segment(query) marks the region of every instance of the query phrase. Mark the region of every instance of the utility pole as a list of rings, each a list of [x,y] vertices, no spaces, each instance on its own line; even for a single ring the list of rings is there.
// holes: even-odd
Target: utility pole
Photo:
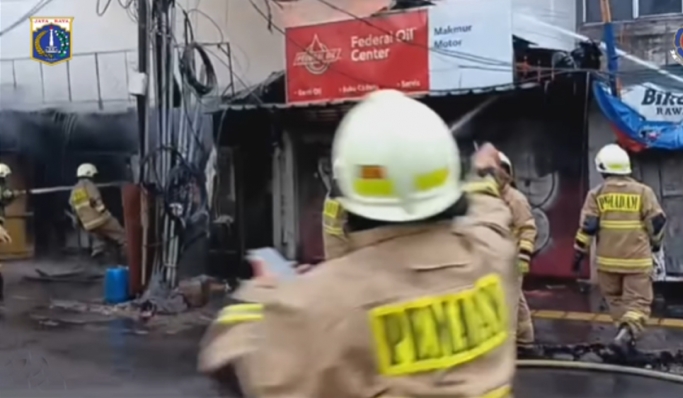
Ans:
[[[137,4],[138,8],[137,12],[138,16],[138,72],[146,76],[147,88],[149,88],[149,72],[148,59],[149,55],[148,28],[148,0],[138,0]],[[144,181],[145,171],[145,165],[143,159],[147,152],[147,142],[148,138],[147,134],[148,116],[149,98],[148,89],[144,94],[137,97],[138,128],[139,130],[139,150],[140,154],[139,177],[140,182]]]
[[[148,245],[150,229],[149,208],[146,191],[143,183],[146,179],[146,167],[149,145],[149,134],[148,130],[149,120],[149,88],[150,84],[149,77],[149,26],[150,20],[148,0],[137,0],[138,28],[138,72],[144,76],[145,88],[143,94],[137,96],[137,101],[139,148],[138,184],[140,195],[140,216],[142,239],[139,261],[132,261],[130,271],[131,287],[136,295],[146,282],[146,272],[148,260]],[[136,262],[140,267],[132,267]]]
[[[609,0],[600,0],[601,12],[603,24],[603,32],[606,49],[608,63],[607,67],[609,79],[608,79],[612,95],[618,98],[620,97],[619,82],[618,78],[616,74],[618,71],[618,57],[614,37],[614,32],[612,22],[611,9]]]

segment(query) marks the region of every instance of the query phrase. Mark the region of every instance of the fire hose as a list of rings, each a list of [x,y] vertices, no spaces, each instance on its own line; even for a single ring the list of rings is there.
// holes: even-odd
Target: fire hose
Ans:
[[[581,362],[554,360],[542,360],[529,359],[525,360],[517,360],[517,368],[537,368],[556,369],[579,370],[583,370],[601,372],[607,372],[627,375],[644,377],[683,384],[683,375],[668,373],[647,369],[619,365],[599,363]]]
[[[67,192],[73,189],[73,184],[68,186],[61,186],[41,188],[37,188],[26,190],[18,190],[13,192],[19,195],[24,195],[29,194],[34,195],[51,193],[60,192]],[[111,182],[109,183],[94,184],[99,188],[116,187],[121,186],[125,184],[125,182]]]

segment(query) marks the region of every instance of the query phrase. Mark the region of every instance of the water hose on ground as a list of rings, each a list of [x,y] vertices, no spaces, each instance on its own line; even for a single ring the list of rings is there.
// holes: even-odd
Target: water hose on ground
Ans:
[[[666,381],[683,384],[683,375],[662,372],[653,370],[624,366],[600,363],[578,362],[555,360],[517,360],[517,368],[535,368],[558,369],[583,370],[614,373],[645,377]]]

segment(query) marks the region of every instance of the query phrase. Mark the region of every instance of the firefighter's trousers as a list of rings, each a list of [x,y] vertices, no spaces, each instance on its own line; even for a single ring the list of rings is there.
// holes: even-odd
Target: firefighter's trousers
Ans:
[[[94,255],[105,251],[108,243],[115,245],[117,250],[117,255],[125,258],[125,245],[126,241],[125,236],[125,231],[119,222],[115,217],[111,216],[104,224],[90,231],[94,238],[93,247],[92,251]]]
[[[519,295],[517,313],[516,340],[518,345],[530,345],[534,343],[535,338],[534,333],[534,329],[530,310],[522,289],[523,280],[523,276],[519,275]]]
[[[635,338],[639,337],[644,331],[646,322],[650,315],[653,298],[653,286],[650,273],[618,273],[602,271],[598,271],[598,281],[600,289],[608,304],[611,316],[617,325],[627,325]]]

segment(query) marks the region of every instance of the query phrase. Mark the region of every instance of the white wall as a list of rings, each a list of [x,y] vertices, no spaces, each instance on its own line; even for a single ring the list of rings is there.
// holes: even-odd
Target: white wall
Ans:
[[[97,0],[54,0],[35,16],[74,16],[73,50],[74,57],[69,66],[71,78],[71,102],[83,105],[96,103],[99,97],[94,53],[98,52],[101,97],[105,107],[126,105],[129,99],[127,92],[127,70],[137,68],[137,26],[127,11],[123,9],[117,0],[113,0],[104,17],[98,17],[96,13]],[[272,72],[283,69],[283,36],[277,31],[270,32],[266,29],[267,23],[251,6],[247,0],[178,0],[179,4],[186,10],[197,8],[210,16],[220,28],[220,32],[204,15],[192,13],[196,40],[205,43],[230,42],[233,50],[233,70],[247,85],[260,82]],[[0,107],[17,107],[28,104],[32,106],[68,102],[69,96],[66,64],[51,66],[42,66],[43,85],[41,81],[41,64],[30,59],[30,30],[27,18],[25,23],[0,38]],[[5,27],[13,23],[29,10],[38,0],[0,0],[0,26]],[[230,79],[227,57],[209,45],[213,63],[219,75],[219,87],[228,86]],[[276,26],[283,26],[281,15],[277,12],[273,21]],[[178,23],[178,36],[182,38],[182,24]]]
[[[565,29],[570,32],[575,32],[576,28],[576,1],[572,0],[513,0],[513,33],[535,43],[540,47],[547,48],[551,48],[569,51],[575,49],[575,39],[568,35],[564,35],[554,30],[541,25],[530,23],[528,17],[554,26]]]
[[[35,16],[74,16],[73,46],[74,58],[69,64],[70,78],[69,84],[66,65],[44,66],[30,59],[30,32],[28,20],[12,31],[0,37],[0,108],[34,108],[69,103],[77,109],[96,109],[101,97],[105,109],[125,107],[133,104],[127,92],[128,71],[137,69],[137,27],[131,16],[132,12],[124,10],[120,4],[129,0],[113,0],[104,16],[98,17],[96,13],[97,0],[54,0]],[[203,14],[192,13],[197,41],[206,43],[231,42],[233,71],[240,79],[235,80],[236,88],[241,88],[240,78],[246,85],[256,84],[265,79],[270,73],[284,69],[284,38],[276,27],[269,31],[265,19],[256,12],[248,0],[178,0],[178,4],[186,10],[198,9],[211,16],[221,30],[216,28]],[[271,5],[274,27],[317,23],[350,18],[347,14],[334,9],[317,0],[299,0],[279,7]],[[575,2],[568,0],[512,0],[516,15],[530,15],[554,25],[575,28]],[[573,49],[573,41],[538,26],[528,26],[513,16],[514,32],[544,47]],[[39,0],[0,0],[0,27],[8,26],[24,15]],[[327,0],[339,8],[359,17],[368,16],[388,4],[390,0]],[[231,81],[227,58],[213,47],[208,47],[218,74],[219,87],[226,87]],[[255,0],[255,4],[266,12],[265,1]],[[177,30],[179,36],[183,32],[179,12]],[[99,53],[97,57],[99,68],[95,67],[95,52]]]

